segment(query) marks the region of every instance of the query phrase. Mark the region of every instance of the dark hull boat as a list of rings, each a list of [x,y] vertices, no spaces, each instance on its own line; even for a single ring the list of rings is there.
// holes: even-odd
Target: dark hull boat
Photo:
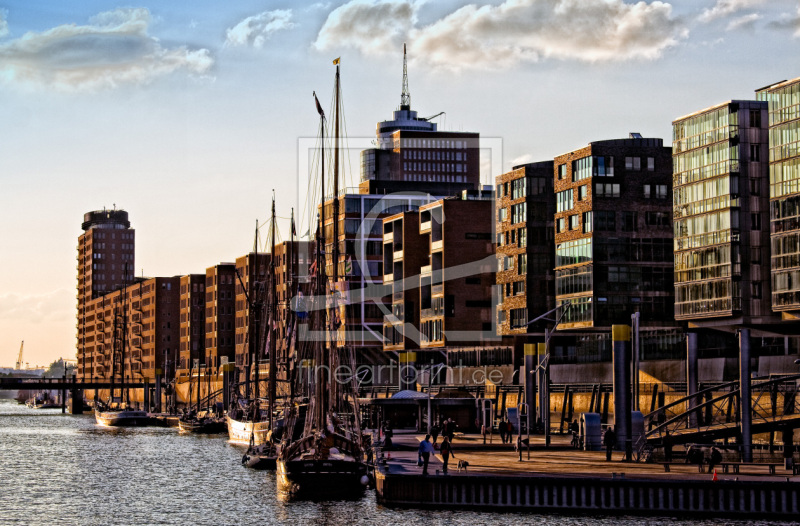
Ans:
[[[193,418],[179,419],[178,424],[179,430],[184,433],[207,434],[219,434],[227,432],[227,426],[225,420],[219,418],[209,417],[207,418]]]
[[[368,472],[366,464],[349,460],[338,460],[330,459],[324,460],[293,460],[278,463],[277,472],[278,489],[283,494],[290,497],[303,498],[354,497],[362,494],[369,482]]]
[[[134,427],[149,426],[152,422],[148,413],[144,411],[130,409],[112,410],[103,410],[95,409],[96,424],[107,427]]]

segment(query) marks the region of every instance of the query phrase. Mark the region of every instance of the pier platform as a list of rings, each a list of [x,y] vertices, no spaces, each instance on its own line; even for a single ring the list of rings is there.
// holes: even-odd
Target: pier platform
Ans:
[[[419,442],[424,438],[423,434],[394,432],[392,450],[384,452],[384,462],[379,462],[376,471],[376,494],[383,505],[443,508],[473,508],[531,512],[633,514],[662,516],[753,517],[764,519],[796,519],[800,510],[800,477],[780,466],[771,473],[768,465],[739,465],[739,473],[725,473],[719,467],[714,481],[714,473],[700,473],[696,464],[671,463],[667,473],[661,463],[623,462],[622,452],[613,452],[611,463],[605,460],[605,452],[590,452],[570,448],[570,436],[553,436],[550,447],[545,447],[543,437],[531,437],[530,460],[524,447],[521,462],[513,444],[502,445],[498,436],[484,446],[481,435],[456,435],[453,444],[455,458],[450,458],[448,473],[444,475],[441,455],[437,453],[430,461],[426,477],[417,463]],[[458,470],[459,459],[468,462],[466,470]]]

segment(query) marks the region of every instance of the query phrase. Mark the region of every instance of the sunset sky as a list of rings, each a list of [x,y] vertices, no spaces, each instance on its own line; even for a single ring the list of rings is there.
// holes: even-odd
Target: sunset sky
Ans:
[[[167,276],[199,272],[221,261],[232,261],[252,248],[254,223],[267,221],[273,188],[280,218],[307,207],[301,148],[316,136],[318,120],[311,92],[316,91],[325,109],[330,103],[334,71],[331,61],[340,55],[346,126],[352,145],[374,138],[376,121],[388,119],[400,103],[403,41],[408,43],[411,105],[422,117],[447,112],[437,120],[442,130],[473,131],[502,143],[501,171],[521,162],[547,160],[596,140],[624,137],[631,131],[671,141],[671,120],[725,100],[752,98],[757,87],[800,76],[800,8],[797,1],[734,0],[633,3],[620,0],[515,0],[486,2],[353,0],[349,2],[212,1],[118,3],[96,0],[78,2],[0,0],[0,242],[0,366],[13,366],[21,340],[25,340],[25,361],[43,365],[60,357],[75,358],[76,248],[83,212],[115,206],[127,210],[136,233],[136,275]],[[499,173],[487,164],[482,173],[486,183]],[[354,163],[348,184],[357,184],[359,167]],[[283,218],[283,237],[288,236],[288,222]]]

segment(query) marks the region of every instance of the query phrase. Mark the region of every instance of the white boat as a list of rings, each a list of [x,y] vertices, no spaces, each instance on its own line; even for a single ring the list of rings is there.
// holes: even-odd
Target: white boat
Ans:
[[[229,438],[229,442],[249,446],[251,443],[251,436],[255,445],[260,445],[268,442],[268,436],[270,429],[270,425],[268,421],[262,421],[256,422],[244,420],[236,420],[226,415]]]

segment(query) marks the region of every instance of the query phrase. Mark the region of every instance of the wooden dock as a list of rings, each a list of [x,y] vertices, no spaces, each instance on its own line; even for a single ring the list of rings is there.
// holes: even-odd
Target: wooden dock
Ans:
[[[662,464],[630,463],[621,461],[621,453],[615,452],[611,462],[605,462],[605,452],[588,452],[569,449],[567,437],[556,437],[550,449],[534,438],[529,461],[525,449],[521,461],[512,446],[500,446],[498,436],[485,449],[479,436],[456,437],[454,444],[456,459],[451,458],[449,473],[444,475],[440,454],[430,461],[428,476],[423,476],[417,464],[416,447],[423,436],[416,434],[395,434],[394,441],[397,450],[384,453],[385,463],[380,462],[376,471],[376,493],[381,504],[389,506],[445,508],[572,514],[602,513],[611,515],[628,514],[659,516],[748,517],[766,520],[795,519],[800,511],[800,477],[795,477],[792,472],[780,469],[774,474],[758,465],[742,466],[738,474],[724,474],[718,469],[716,482],[713,474],[699,473],[696,465],[674,463],[666,474]],[[457,471],[458,459],[470,463],[466,471]]]

